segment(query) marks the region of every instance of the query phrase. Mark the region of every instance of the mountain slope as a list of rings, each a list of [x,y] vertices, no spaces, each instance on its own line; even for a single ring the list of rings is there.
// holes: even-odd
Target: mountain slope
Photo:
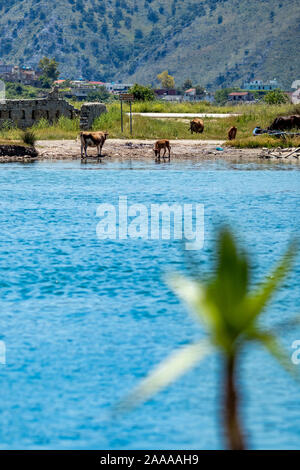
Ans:
[[[51,4],[44,0],[7,0],[4,5],[0,5],[0,59],[6,62],[17,62],[28,65],[36,65],[42,56],[55,56],[60,63],[60,69],[64,77],[82,77],[106,80],[124,80],[154,83],[157,74],[166,68],[174,76],[178,85],[188,78],[211,88],[228,85],[240,85],[242,80],[255,77],[265,79],[277,78],[287,89],[293,80],[300,78],[300,59],[299,54],[300,32],[299,0],[205,0],[52,0]]]

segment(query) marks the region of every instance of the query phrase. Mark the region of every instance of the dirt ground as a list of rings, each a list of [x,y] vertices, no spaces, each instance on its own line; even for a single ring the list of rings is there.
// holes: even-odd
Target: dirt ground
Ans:
[[[171,140],[171,160],[190,159],[200,160],[217,159],[227,159],[233,161],[252,161],[260,158],[265,152],[261,149],[236,149],[223,146],[225,141],[217,140],[204,141],[186,140]],[[145,140],[135,140],[109,139],[105,144],[102,151],[103,159],[116,159],[120,160],[137,159],[141,160],[154,159],[153,145],[155,141]],[[39,153],[38,159],[42,160],[47,159],[63,160],[66,159],[80,159],[80,144],[79,140],[65,140],[53,141],[50,140],[46,141],[38,141],[36,147]],[[97,155],[96,148],[88,147],[88,154],[91,160]],[[299,159],[293,158],[284,158],[284,152],[283,157],[279,160],[288,161],[299,162]]]

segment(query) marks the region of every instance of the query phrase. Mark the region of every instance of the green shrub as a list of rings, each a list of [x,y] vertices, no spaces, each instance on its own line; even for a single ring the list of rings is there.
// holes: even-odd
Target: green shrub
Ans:
[[[99,118],[95,119],[94,123],[93,124],[93,130],[96,130],[111,129],[114,127],[120,127],[121,116],[120,109],[120,105],[119,103],[115,103],[110,106],[107,113],[103,113]],[[125,115],[124,118],[125,120]]]
[[[277,89],[270,91],[265,95],[264,100],[267,104],[271,105],[275,105],[287,103],[288,99],[286,94],[281,90],[280,89]]]
[[[31,130],[25,130],[22,135],[22,142],[23,140],[24,144],[29,145],[33,147],[34,147],[36,141],[36,137],[35,133]]]
[[[1,130],[3,132],[5,132],[11,130],[15,128],[15,126],[12,121],[8,120],[5,120],[2,125]]]
[[[55,123],[53,127],[56,127],[62,130],[69,131],[79,131],[80,127],[80,121],[79,117],[77,118],[71,119],[64,116],[60,116],[59,120]]]
[[[40,120],[35,123],[32,127],[34,129],[42,129],[50,127],[50,124],[48,120],[44,118],[41,118]]]
[[[144,101],[142,102],[149,101],[153,101],[155,98],[154,92],[151,87],[147,86],[140,85],[136,83],[129,91],[130,94],[131,92],[134,96],[134,99],[138,101]]]
[[[87,101],[90,102],[106,102],[108,101],[110,97],[110,94],[103,85],[96,90],[91,90],[88,95],[87,97]]]

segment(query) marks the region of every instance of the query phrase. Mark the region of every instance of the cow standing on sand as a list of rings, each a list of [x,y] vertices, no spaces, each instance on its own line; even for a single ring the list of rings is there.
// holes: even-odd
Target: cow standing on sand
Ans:
[[[170,155],[171,149],[169,140],[163,139],[160,140],[156,141],[154,147],[155,159],[156,161],[160,162],[160,153],[163,148],[164,150],[164,154],[163,152],[162,158],[165,159],[165,155],[167,150],[168,150],[168,158],[170,162]]]
[[[81,132],[80,134],[81,148],[81,159],[87,161],[87,147],[89,146],[93,147],[97,147],[98,154],[97,155],[97,162],[99,162],[101,158],[101,156],[102,148],[109,134],[106,132],[97,131],[99,132]],[[83,152],[84,150],[84,154],[83,156]]]
[[[204,129],[204,124],[203,120],[196,118],[190,122],[190,130],[192,135],[194,133],[192,132],[199,133],[203,133]]]
[[[235,140],[237,132],[237,128],[234,126],[233,126],[229,129],[228,134],[228,139],[229,141],[234,140]]]

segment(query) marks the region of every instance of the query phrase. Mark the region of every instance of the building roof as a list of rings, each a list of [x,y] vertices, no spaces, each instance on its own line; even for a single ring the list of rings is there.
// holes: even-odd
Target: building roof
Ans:
[[[191,88],[187,90],[186,89],[185,93],[192,93],[196,92],[196,89],[195,88]]]
[[[94,85],[104,85],[104,82],[96,81],[90,81],[89,84]]]

